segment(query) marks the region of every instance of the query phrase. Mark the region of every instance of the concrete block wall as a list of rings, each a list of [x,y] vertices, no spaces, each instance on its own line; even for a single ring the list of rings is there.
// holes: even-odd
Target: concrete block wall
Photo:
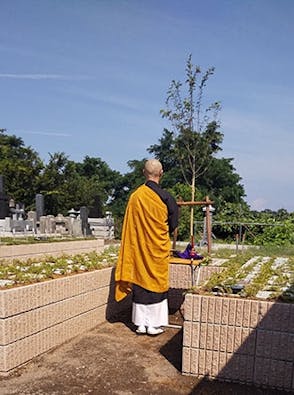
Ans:
[[[37,356],[94,327],[120,311],[127,309],[130,305],[130,298],[119,304],[114,302],[113,295],[114,291],[113,268],[104,269],[70,276],[30,285],[0,291],[0,374],[7,374],[17,367]]]
[[[91,240],[85,240],[65,241],[45,243],[14,245],[6,246],[8,245],[0,245],[0,259],[10,260],[17,259],[25,259],[46,256],[74,255],[75,254],[85,253],[91,251],[101,252],[104,248],[104,239],[95,239]]]
[[[63,277],[38,283],[4,290],[0,290],[0,374],[7,374],[17,367],[37,356],[94,327],[100,323],[116,315],[132,306],[130,297],[119,303],[114,302],[114,268],[106,268],[99,270]],[[171,265],[171,278],[175,269],[178,277],[186,281],[189,276],[186,266]],[[177,309],[179,300],[172,298],[171,302]],[[180,303],[184,302],[181,294]]]
[[[0,291],[0,374],[7,374],[17,367],[37,356],[90,329],[102,322],[113,317],[131,306],[131,301],[130,297],[119,303],[114,302],[114,268],[105,268],[105,269],[82,273],[29,285]],[[191,274],[188,267],[184,265],[171,265],[170,269],[171,287],[189,287],[191,283]],[[184,297],[181,291],[170,297],[171,305],[177,310],[183,302]],[[180,291],[174,288],[170,291]]]
[[[183,374],[249,384],[290,391],[294,391],[294,304],[269,302],[260,300],[246,300],[237,298],[206,296],[187,294],[185,298],[184,309],[183,354],[182,370]]]

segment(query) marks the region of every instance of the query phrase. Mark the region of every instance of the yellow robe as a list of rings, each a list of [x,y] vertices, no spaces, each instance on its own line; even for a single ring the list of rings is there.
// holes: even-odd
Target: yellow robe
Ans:
[[[141,185],[130,197],[125,214],[122,232],[121,247],[115,273],[116,288],[115,291],[115,300],[120,301],[131,292],[131,286],[133,283],[153,292],[166,292],[169,287],[169,267],[170,241],[167,221],[168,213],[167,207],[156,193],[146,185]]]

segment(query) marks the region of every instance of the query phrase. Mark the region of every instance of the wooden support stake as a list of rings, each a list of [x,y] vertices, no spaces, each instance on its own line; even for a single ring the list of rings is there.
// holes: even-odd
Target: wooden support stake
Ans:
[[[179,208],[182,206],[191,206],[191,210],[192,210],[194,206],[198,205],[199,206],[205,206],[206,208],[205,217],[206,215],[206,221],[207,241],[207,246],[209,255],[211,251],[211,228],[210,215],[209,206],[210,206],[215,202],[208,200],[210,199],[207,195],[205,201],[177,201],[177,206],[178,204]],[[176,242],[178,234],[178,230],[176,228],[173,235],[173,250],[177,249],[176,248]],[[192,237],[195,235],[191,234],[191,240],[194,245]]]

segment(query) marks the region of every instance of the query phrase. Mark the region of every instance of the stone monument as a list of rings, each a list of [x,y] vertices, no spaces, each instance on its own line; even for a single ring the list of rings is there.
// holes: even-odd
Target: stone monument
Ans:
[[[5,219],[5,217],[9,216],[9,211],[8,198],[5,193],[4,190],[4,180],[3,175],[0,175],[0,219]]]

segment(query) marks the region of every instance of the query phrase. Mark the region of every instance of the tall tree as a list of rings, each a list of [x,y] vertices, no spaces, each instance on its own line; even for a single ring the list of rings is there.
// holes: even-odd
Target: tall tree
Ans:
[[[113,200],[114,200],[117,189],[117,185],[121,184],[122,175],[117,171],[112,170],[106,163],[99,158],[95,158],[86,156],[82,163],[77,164],[77,173],[86,180],[89,185],[90,189],[87,194],[89,202],[87,204],[90,208],[90,214],[94,216],[102,216]]]
[[[6,129],[0,129],[0,174],[4,176],[5,186],[5,191],[9,198],[13,198],[16,203],[23,203],[27,209],[32,209],[35,201],[35,195],[38,191],[38,185],[39,177],[44,165],[36,151],[30,147],[26,147],[22,139],[14,135],[9,135],[6,133]]]
[[[70,161],[64,152],[58,152],[50,155],[50,159],[43,172],[40,181],[40,191],[45,197],[45,210],[46,214],[56,215],[59,213],[66,214],[66,211],[71,208],[67,206],[68,196],[66,192],[66,188],[69,180],[72,176],[73,178],[74,163]]]
[[[110,169],[108,165],[99,158],[94,158],[86,156],[81,164],[69,160],[65,153],[55,153],[50,155],[50,159],[42,175],[41,192],[45,193],[46,212],[52,214],[62,213],[66,214],[69,209],[73,208],[77,210],[82,206],[87,206],[90,211],[90,215],[97,216],[103,216],[108,203],[112,200],[117,180],[121,177],[120,173]]]

